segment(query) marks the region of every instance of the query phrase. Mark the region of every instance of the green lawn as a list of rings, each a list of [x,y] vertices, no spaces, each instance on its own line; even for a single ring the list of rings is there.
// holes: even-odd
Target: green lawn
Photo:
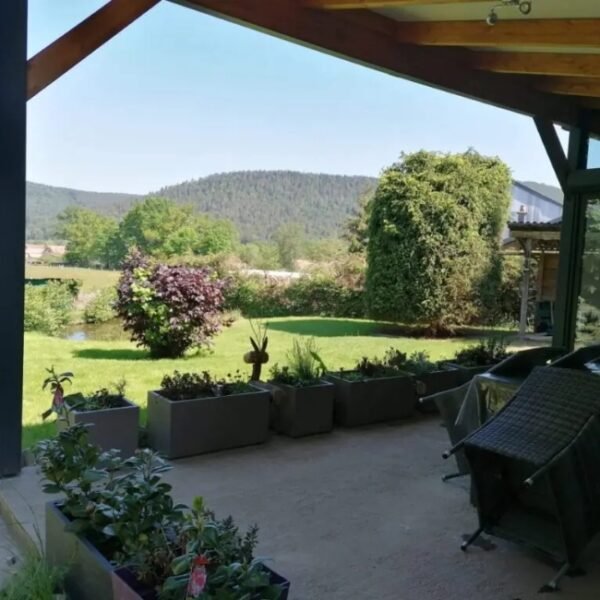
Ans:
[[[119,277],[119,272],[84,268],[43,265],[26,265],[26,277],[32,279],[39,278],[43,279],[48,278],[71,279],[81,280],[82,284],[81,292],[87,293],[111,286],[116,284]]]
[[[250,368],[242,362],[242,355],[250,349],[249,341],[250,329],[248,321],[242,319],[219,335],[211,351],[188,356],[177,360],[151,360],[145,351],[126,341],[70,341],[34,333],[25,333],[24,445],[29,446],[37,440],[54,433],[54,423],[42,424],[40,414],[49,406],[50,396],[40,388],[45,375],[45,367],[53,366],[59,371],[71,370],[75,373],[73,391],[91,392],[122,378],[127,380],[127,396],[142,406],[146,406],[146,392],[157,388],[163,375],[176,369],[191,371],[208,370],[221,377],[238,370],[249,374]],[[309,317],[270,319],[269,350],[271,361],[267,368],[275,362],[283,363],[295,336],[314,336],[320,349],[320,353],[328,368],[351,367],[363,356],[381,355],[390,345],[408,353],[418,350],[426,350],[435,359],[450,357],[460,348],[475,340],[460,338],[446,340],[400,337],[389,337],[377,335],[380,325],[369,321]]]

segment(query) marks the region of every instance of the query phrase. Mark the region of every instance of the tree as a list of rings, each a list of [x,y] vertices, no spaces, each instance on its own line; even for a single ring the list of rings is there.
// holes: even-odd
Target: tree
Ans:
[[[479,316],[482,289],[490,290],[489,276],[498,279],[498,269],[493,268],[499,249],[499,239],[510,201],[511,178],[508,167],[498,159],[485,157],[471,150],[462,154],[441,154],[422,151],[405,156],[383,173],[371,204],[368,233],[366,286],[369,311],[372,317],[425,325],[435,334],[452,332],[456,326],[471,322]]]
[[[99,264],[107,268],[115,266],[117,258],[114,252],[115,235],[117,230],[116,220],[88,209],[77,207],[68,207],[59,216],[59,235],[67,240],[66,259],[68,264],[87,267]]]
[[[292,270],[295,268],[295,261],[301,257],[306,245],[306,237],[304,227],[298,223],[286,223],[279,227],[274,236],[274,240],[278,248],[279,256],[279,262],[284,268]]]
[[[373,192],[369,192],[368,194],[364,194],[359,200],[359,204],[355,214],[346,221],[344,228],[342,237],[348,242],[348,248],[351,253],[362,253],[366,252],[368,241],[368,232],[371,204],[373,197]]]
[[[149,349],[153,358],[180,358],[188,348],[208,345],[211,338],[220,331],[221,321],[220,316],[224,301],[223,291],[226,284],[217,278],[210,269],[172,266],[152,262],[137,250],[130,253],[124,262],[122,274],[118,285],[116,309],[118,314],[124,321],[124,329],[131,332],[132,340]]]
[[[118,227],[122,254],[126,254],[129,249],[135,247],[148,256],[164,258],[194,254],[210,254],[231,251],[237,243],[238,235],[235,226],[230,221],[214,219],[206,215],[197,215],[191,206],[181,205],[164,198],[150,197],[134,206],[126,215]]]

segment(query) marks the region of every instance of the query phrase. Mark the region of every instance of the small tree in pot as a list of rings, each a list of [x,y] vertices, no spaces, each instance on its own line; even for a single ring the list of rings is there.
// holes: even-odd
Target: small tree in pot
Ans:
[[[273,396],[273,426],[276,431],[294,437],[327,432],[333,428],[333,386],[323,379],[326,369],[318,354],[318,350],[312,337],[303,342],[294,339],[292,350],[288,354],[288,365],[281,367],[274,365],[271,371],[270,385],[274,387]]]

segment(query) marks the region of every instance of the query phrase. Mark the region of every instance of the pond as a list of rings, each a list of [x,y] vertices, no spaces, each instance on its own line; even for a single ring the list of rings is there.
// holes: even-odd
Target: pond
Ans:
[[[90,324],[82,323],[69,326],[65,331],[64,338],[73,341],[86,341],[90,340],[105,341],[128,341],[130,338],[129,334],[122,329],[122,322],[118,319],[113,319],[104,323]]]

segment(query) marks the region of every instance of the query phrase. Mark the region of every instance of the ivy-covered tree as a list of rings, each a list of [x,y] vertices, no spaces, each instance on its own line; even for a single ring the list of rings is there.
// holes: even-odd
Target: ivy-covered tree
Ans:
[[[434,334],[450,333],[456,326],[472,322],[480,315],[482,292],[492,296],[494,284],[488,278],[499,279],[498,269],[494,268],[503,224],[507,217],[510,200],[511,178],[509,168],[497,158],[484,157],[471,150],[461,154],[444,154],[422,151],[406,155],[384,172],[371,203],[368,234],[366,287],[369,312],[374,317],[402,322],[423,324]]]

